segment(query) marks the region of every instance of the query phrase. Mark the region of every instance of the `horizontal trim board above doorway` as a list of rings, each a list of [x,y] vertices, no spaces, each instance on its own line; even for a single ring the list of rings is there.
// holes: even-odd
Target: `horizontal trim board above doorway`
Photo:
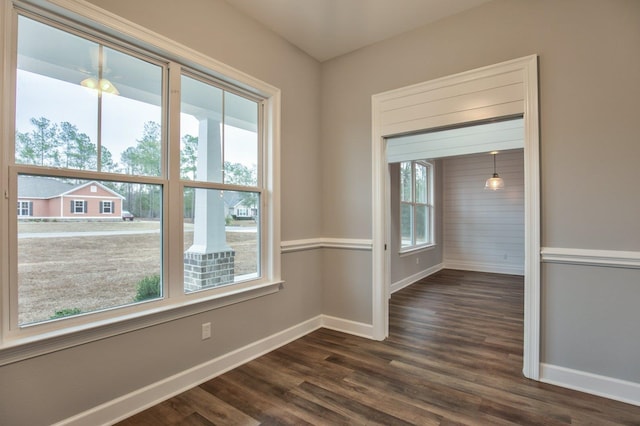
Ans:
[[[496,73],[493,66],[436,80],[382,94],[374,95],[379,100],[380,130],[382,135],[399,135],[414,132],[418,129],[430,129],[458,124],[523,114],[524,92],[525,94],[522,71],[517,62],[499,64],[504,70]],[[504,69],[510,67],[509,72]]]

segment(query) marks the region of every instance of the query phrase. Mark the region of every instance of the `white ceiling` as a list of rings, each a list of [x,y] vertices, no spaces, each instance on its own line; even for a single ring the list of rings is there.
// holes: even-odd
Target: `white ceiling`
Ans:
[[[477,6],[491,0],[224,0],[229,4],[258,21],[319,61],[324,61],[417,28],[446,17]]]

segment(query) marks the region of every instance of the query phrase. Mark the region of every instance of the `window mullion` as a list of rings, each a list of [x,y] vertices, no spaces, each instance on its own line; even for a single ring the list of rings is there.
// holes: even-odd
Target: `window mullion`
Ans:
[[[417,197],[416,190],[417,192],[416,177],[416,162],[412,160],[411,167],[412,175],[411,179],[412,185],[412,196],[411,200],[412,220],[411,224],[412,228],[411,242],[412,246],[416,246],[416,233],[417,229],[416,222],[417,213],[416,202]]]
[[[167,163],[168,180],[166,194],[167,198],[164,203],[165,213],[163,224],[166,237],[163,243],[163,250],[165,285],[165,298],[177,298],[183,296],[183,249],[184,243],[183,220],[183,204],[182,197],[183,189],[179,179],[181,163],[180,158],[180,103],[181,65],[171,62],[168,67],[167,90],[167,127]]]

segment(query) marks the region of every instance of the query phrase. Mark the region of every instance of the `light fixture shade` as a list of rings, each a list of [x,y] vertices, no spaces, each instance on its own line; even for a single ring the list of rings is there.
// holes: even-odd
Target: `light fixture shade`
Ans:
[[[109,80],[105,79],[100,79],[99,81],[95,78],[91,77],[83,80],[80,84],[84,87],[102,92],[111,94],[115,95],[119,95],[119,91],[117,89]]]
[[[504,180],[496,173],[494,173],[492,177],[486,180],[485,186],[484,189],[491,190],[497,190],[504,189]]]
[[[496,156],[498,153],[498,151],[493,151],[490,153],[493,157],[493,173],[492,177],[486,180],[484,189],[487,190],[494,190],[492,191],[500,190],[504,188],[504,181],[498,174],[496,170]]]

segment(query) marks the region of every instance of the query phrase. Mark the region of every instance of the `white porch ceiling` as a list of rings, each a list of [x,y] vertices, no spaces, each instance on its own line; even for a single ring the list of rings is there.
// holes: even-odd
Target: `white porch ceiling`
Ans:
[[[477,6],[491,0],[224,0],[229,4],[256,20],[321,62],[420,27]]]

